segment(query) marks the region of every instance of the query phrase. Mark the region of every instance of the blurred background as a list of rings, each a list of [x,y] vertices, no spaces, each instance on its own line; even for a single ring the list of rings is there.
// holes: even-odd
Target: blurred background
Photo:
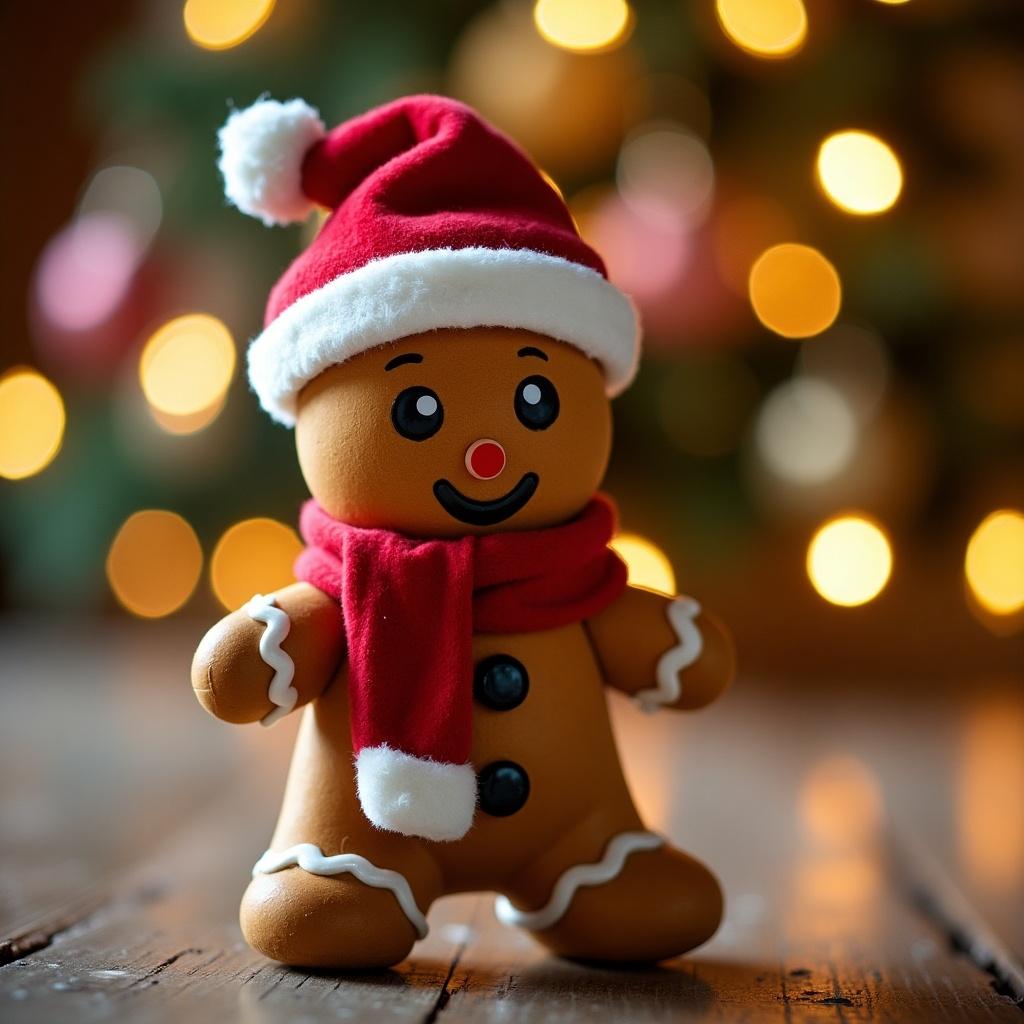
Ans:
[[[696,593],[733,627],[748,677],[856,679],[859,686],[1000,678],[1016,689],[1024,655],[1024,15],[1017,4],[976,0],[447,0],[433,4],[389,0],[98,0],[86,5],[5,4],[0,15],[2,93],[11,134],[3,169],[3,344],[0,383],[0,605],[7,620],[169,619],[196,638],[222,611],[290,580],[297,510],[305,495],[289,432],[272,425],[246,389],[245,342],[260,329],[266,291],[318,226],[269,230],[225,205],[216,166],[215,134],[230,110],[267,93],[310,100],[330,125],[404,93],[435,90],[466,100],[515,138],[564,193],[583,234],[606,258],[613,280],[636,297],[645,321],[645,362],[638,382],[616,405],[617,437],[608,486],[620,504],[623,534],[616,542],[638,583]]]

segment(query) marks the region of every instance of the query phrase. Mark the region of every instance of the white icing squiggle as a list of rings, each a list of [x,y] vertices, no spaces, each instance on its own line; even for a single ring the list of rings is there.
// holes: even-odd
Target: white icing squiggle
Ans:
[[[372,887],[388,889],[395,897],[401,909],[421,939],[425,938],[428,932],[427,921],[417,904],[407,879],[397,871],[380,868],[364,857],[349,852],[325,857],[318,846],[310,843],[301,843],[277,853],[267,850],[253,868],[253,875],[273,873],[288,867],[296,866],[312,874],[327,876],[350,873],[363,883]]]
[[[276,598],[257,594],[244,606],[244,611],[254,620],[264,623],[266,627],[259,641],[259,652],[263,661],[275,671],[268,689],[268,697],[275,706],[259,723],[264,726],[270,726],[293,710],[298,698],[298,692],[291,684],[294,677],[295,668],[293,660],[280,646],[290,631],[290,619],[287,613],[276,606]]]
[[[667,617],[680,643],[661,655],[656,668],[657,687],[643,690],[634,695],[634,701],[644,712],[651,713],[677,701],[682,691],[678,674],[697,661],[703,650],[703,636],[693,620],[701,613],[700,603],[690,597],[678,597],[667,606]]]
[[[599,863],[580,865],[569,868],[560,876],[553,889],[551,897],[545,905],[536,911],[522,911],[516,908],[506,896],[498,896],[495,905],[495,914],[502,923],[537,931],[546,929],[558,922],[567,910],[577,890],[582,887],[605,884],[619,875],[629,855],[640,850],[651,850],[661,847],[665,841],[661,836],[647,832],[625,832],[614,837],[608,844]]]

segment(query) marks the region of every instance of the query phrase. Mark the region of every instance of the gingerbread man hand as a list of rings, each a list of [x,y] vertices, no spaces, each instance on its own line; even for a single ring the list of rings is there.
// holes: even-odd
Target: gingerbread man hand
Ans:
[[[199,701],[211,715],[231,723],[261,722],[268,725],[319,696],[336,673],[345,650],[343,621],[337,603],[309,584],[298,583],[268,595],[257,595],[240,609],[220,620],[205,636],[196,651],[191,670],[192,685]]]
[[[674,598],[636,587],[627,587],[617,601],[586,622],[588,634],[609,685],[631,696],[644,711],[652,712],[664,707],[687,710],[700,708],[715,700],[730,684],[735,672],[735,657],[731,639],[721,624],[702,610],[699,602],[689,597]]]

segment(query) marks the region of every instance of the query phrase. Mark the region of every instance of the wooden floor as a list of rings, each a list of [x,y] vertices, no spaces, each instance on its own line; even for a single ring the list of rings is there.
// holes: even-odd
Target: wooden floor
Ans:
[[[230,727],[210,720],[190,697],[187,670],[193,636],[173,626],[49,629],[7,624],[0,640],[0,1022],[240,1020],[256,1022],[342,1020],[451,1021],[1022,1021],[1024,938],[1024,687],[1019,680],[967,681],[952,691],[903,696],[898,685],[793,687],[743,680],[721,704],[698,715],[646,718],[615,702],[615,720],[638,803],[651,824],[716,868],[728,896],[727,919],[714,941],[693,955],[656,969],[616,972],[551,959],[527,936],[497,924],[487,895],[442,900],[430,914],[431,932],[406,962],[390,972],[350,976],[284,970],[250,951],[242,942],[234,914],[251,865],[266,844],[279,800],[294,722],[270,730]]]

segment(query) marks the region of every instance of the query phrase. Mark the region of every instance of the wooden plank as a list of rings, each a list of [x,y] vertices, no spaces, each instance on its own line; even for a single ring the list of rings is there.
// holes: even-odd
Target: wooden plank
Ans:
[[[695,955],[659,968],[627,972],[586,967],[549,958],[529,937],[496,923],[488,896],[441,901],[430,915],[432,933],[396,970],[358,977],[286,970],[252,953],[241,940],[235,917],[247,867],[266,842],[279,796],[292,725],[268,731],[231,728],[205,721],[179,675],[185,641],[167,634],[167,645],[77,641],[58,660],[34,643],[20,670],[18,726],[0,725],[0,797],[11,793],[10,765],[32,760],[37,737],[71,708],[59,734],[71,749],[36,761],[23,791],[45,804],[42,817],[1,818],[7,879],[31,877],[31,851],[83,849],[76,875],[47,861],[14,927],[7,921],[8,963],[0,968],[0,1017],[4,1022],[146,1020],[240,1016],[260,1020],[557,1020],[563,1024],[585,1019],[729,1021],[1020,1021],[1020,1011],[969,958],[952,949],[945,929],[914,908],[886,856],[887,818],[911,819],[904,797],[934,792],[937,803],[950,802],[951,783],[937,770],[950,749],[940,724],[960,710],[931,706],[927,722],[829,693],[791,698],[748,685],[698,717],[643,717],[616,700],[615,719],[641,809],[652,824],[716,869],[729,896],[726,920],[716,939]],[[72,668],[95,683],[86,701],[68,694]],[[901,793],[897,780],[908,775],[928,780]],[[55,865],[49,897],[37,891]],[[79,807],[53,789],[69,785]]]

